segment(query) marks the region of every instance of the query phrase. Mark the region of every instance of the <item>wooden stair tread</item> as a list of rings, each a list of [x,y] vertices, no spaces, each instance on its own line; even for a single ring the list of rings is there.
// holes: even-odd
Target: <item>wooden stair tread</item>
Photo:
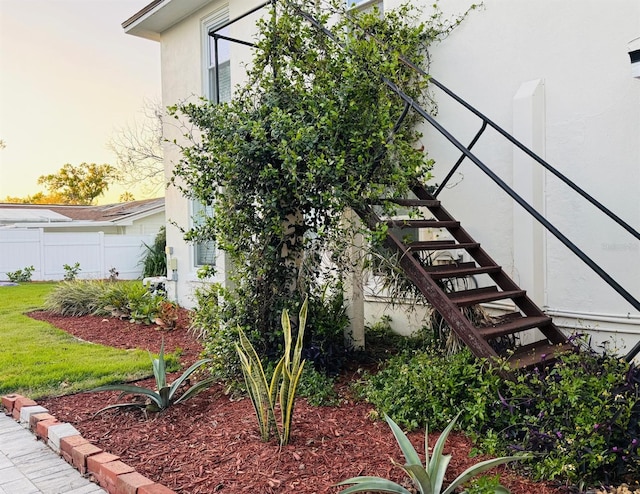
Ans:
[[[518,369],[530,367],[540,363],[549,362],[553,361],[559,354],[575,351],[575,347],[569,343],[553,344],[544,339],[539,341],[519,348],[506,360],[512,369]]]
[[[386,202],[390,202],[401,206],[418,207],[436,208],[441,206],[440,201],[435,199],[402,199],[384,198],[380,201]]]
[[[408,243],[406,248],[413,251],[436,250],[453,250],[460,249],[471,250],[479,248],[480,244],[475,242],[463,243],[457,243],[452,240],[437,240],[435,241],[421,241]]]
[[[521,297],[525,295],[527,291],[521,290],[516,290],[498,291],[496,286],[488,287],[448,293],[450,300],[460,307],[475,305],[482,303],[505,299],[511,299]]]
[[[419,220],[407,219],[398,219],[394,220],[390,220],[386,223],[389,227],[402,228],[460,228],[460,222],[452,220],[448,221],[443,221],[435,219],[423,219]]]
[[[529,330],[543,333],[545,340],[518,348],[508,359],[514,368],[526,367],[543,362],[547,359],[553,361],[557,353],[572,350],[573,346],[567,342],[566,336],[553,322],[504,271],[427,189],[416,182],[411,189],[417,199],[402,199],[382,198],[375,203],[356,211],[365,224],[373,230],[383,223],[389,228],[384,244],[391,253],[396,253],[400,267],[433,307],[439,312],[450,327],[477,357],[492,358],[500,357],[499,352],[505,357],[503,349],[498,350],[488,341],[499,337],[520,332],[524,335]],[[476,327],[461,308],[484,303],[508,299],[512,300],[517,308],[515,313],[504,316],[487,327],[481,328]],[[449,231],[448,240],[413,241],[402,236],[407,228],[443,228]],[[439,280],[472,277],[476,275],[487,275],[492,281],[492,286],[448,292],[446,288],[456,288],[456,283],[448,284]],[[412,209],[422,217],[411,218],[391,217],[381,218],[373,206],[392,203]],[[472,262],[462,262],[453,252],[449,263],[435,264],[438,252],[447,251],[466,251]]]
[[[492,325],[487,327],[478,328],[479,333],[487,340],[503,336],[546,325],[552,322],[551,318],[547,316],[534,316],[524,317],[520,316],[519,318],[511,318],[510,320]]]
[[[426,267],[425,269],[433,279],[440,279],[462,277],[499,272],[502,268],[496,265],[492,266],[477,266],[472,261],[467,263],[457,263],[436,265]]]

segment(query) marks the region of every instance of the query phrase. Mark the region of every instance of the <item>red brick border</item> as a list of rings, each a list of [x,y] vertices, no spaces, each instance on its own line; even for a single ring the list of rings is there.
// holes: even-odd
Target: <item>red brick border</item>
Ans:
[[[93,475],[95,481],[105,488],[109,494],[176,494],[174,491],[136,472],[134,468],[120,461],[118,456],[109,454],[91,443],[80,435],[73,435],[60,439],[60,452],[62,457],[84,475]],[[49,427],[62,424],[53,416],[46,412],[30,415],[29,429],[47,444]],[[21,407],[38,406],[35,401],[18,394],[9,394],[1,397],[1,402],[6,414],[19,421]]]

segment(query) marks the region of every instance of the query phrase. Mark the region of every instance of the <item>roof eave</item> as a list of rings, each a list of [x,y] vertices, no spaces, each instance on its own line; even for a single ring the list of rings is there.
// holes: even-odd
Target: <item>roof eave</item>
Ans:
[[[159,41],[162,33],[174,25],[195,12],[207,4],[212,0],[154,0],[121,24],[125,33],[136,36],[155,41]]]

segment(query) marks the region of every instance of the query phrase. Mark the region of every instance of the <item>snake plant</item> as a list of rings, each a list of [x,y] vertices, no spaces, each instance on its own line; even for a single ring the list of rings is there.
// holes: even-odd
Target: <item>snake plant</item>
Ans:
[[[443,486],[445,475],[451,456],[442,454],[447,437],[454,426],[460,414],[458,414],[448,425],[438,439],[430,457],[428,443],[428,428],[425,434],[425,464],[423,465],[419,456],[407,437],[393,420],[385,415],[385,419],[389,425],[406,459],[406,464],[401,467],[410,477],[419,494],[449,494],[475,476],[493,467],[509,462],[523,459],[523,456],[517,456],[503,457],[484,461],[472,466],[459,475],[456,479],[443,490]],[[360,476],[347,479],[337,484],[339,486],[356,484],[343,490],[338,494],[347,494],[365,492],[379,492],[397,494],[413,494],[409,490],[393,481],[379,477],[369,476]],[[508,490],[503,485],[499,485],[495,487],[495,494],[508,494]]]
[[[308,299],[305,299],[299,314],[299,325],[297,338],[292,354],[292,335],[290,318],[286,309],[282,313],[281,320],[285,343],[284,354],[277,364],[270,382],[268,383],[260,360],[255,350],[243,331],[239,328],[240,342],[236,347],[248,392],[256,413],[262,440],[267,441],[270,436],[271,428],[275,429],[281,446],[288,443],[290,436],[291,424],[297,388],[303,369],[305,361],[301,361],[301,357],[304,334],[308,310]],[[278,427],[275,415],[276,401],[279,401],[280,408],[281,426]]]
[[[128,394],[141,396],[146,398],[150,401],[146,406],[147,411],[158,411],[166,409],[175,404],[188,400],[215,382],[214,378],[210,377],[192,386],[178,397],[176,397],[178,391],[181,387],[193,373],[205,364],[211,361],[211,359],[203,359],[196,362],[192,365],[177,379],[171,385],[167,385],[166,372],[166,363],[164,357],[164,341],[163,339],[158,359],[151,358],[157,391],[135,385],[121,384],[103,385],[90,391],[121,391],[120,397]],[[96,413],[115,408],[137,406],[144,406],[138,403],[120,403],[105,407]]]

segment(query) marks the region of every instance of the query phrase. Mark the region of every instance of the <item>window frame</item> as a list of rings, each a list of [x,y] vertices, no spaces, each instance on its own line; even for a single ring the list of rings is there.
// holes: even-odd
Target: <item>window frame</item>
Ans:
[[[230,100],[230,93],[228,98],[217,101],[217,94],[212,94],[215,86],[215,79],[211,77],[217,69],[213,61],[214,55],[212,52],[213,41],[210,32],[229,20],[229,9],[227,4],[210,14],[201,21],[202,53],[202,92],[205,97],[217,103]],[[230,85],[231,76],[230,72],[231,66],[230,62],[231,58],[230,49],[228,58],[221,63],[220,68],[225,67],[229,72],[229,87]],[[223,42],[229,43],[227,40]]]

